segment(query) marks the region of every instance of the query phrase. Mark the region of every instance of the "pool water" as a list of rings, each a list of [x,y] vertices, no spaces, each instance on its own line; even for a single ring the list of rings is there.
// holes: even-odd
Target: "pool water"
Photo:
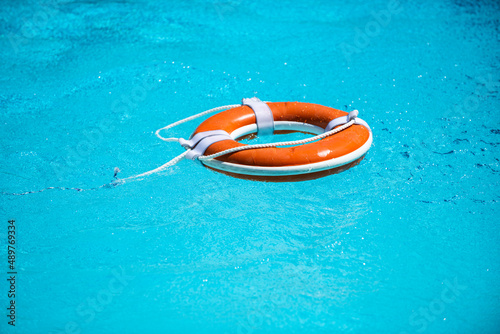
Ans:
[[[499,33],[500,5],[496,0],[350,1],[314,0],[302,2],[257,0],[129,1],[52,0],[46,1],[3,1],[0,7],[0,76],[1,147],[0,185],[1,333],[497,333],[500,329],[500,200]],[[157,175],[118,186],[84,191],[51,189],[37,192],[48,187],[91,189],[113,181],[113,169],[119,166],[122,179],[155,168],[184,151],[179,145],[163,142],[154,136],[155,129],[213,107],[241,102],[241,98],[255,96],[267,101],[295,101],[315,103],[349,111],[356,108],[373,129],[374,144],[361,164],[343,173],[312,181],[293,183],[262,183],[231,178],[186,160]],[[16,220],[16,327],[7,324],[7,220]],[[170,130],[173,137],[188,137],[200,122],[194,121]]]

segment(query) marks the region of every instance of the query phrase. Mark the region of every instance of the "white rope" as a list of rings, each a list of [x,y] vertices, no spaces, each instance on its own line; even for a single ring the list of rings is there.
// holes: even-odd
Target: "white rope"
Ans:
[[[329,131],[313,137],[301,140],[293,141],[272,143],[266,144],[260,144],[241,146],[229,149],[213,154],[206,156],[199,156],[198,159],[202,161],[216,158],[227,154],[245,150],[265,148],[281,146],[294,146],[303,144],[325,138],[341,131],[349,127],[355,123],[355,119],[353,119],[345,124]]]
[[[123,182],[125,181],[142,177],[150,175],[156,173],[160,172],[172,166],[173,166],[183,159],[184,157],[189,151],[186,151],[171,160],[163,165],[157,168],[144,173],[118,180]]]
[[[241,106],[241,104],[235,104],[231,105],[228,105],[214,108],[200,113],[189,117],[178,121],[159,129],[155,132],[155,135],[162,140],[168,142],[174,142],[179,141],[179,138],[172,138],[174,137],[168,138],[162,137],[159,133],[164,130],[167,130],[174,127],[184,123],[200,117],[204,116],[208,114],[222,110],[229,109]]]
[[[216,158],[227,154],[245,150],[265,148],[281,146],[295,146],[322,139],[344,130],[354,124],[355,124],[355,119],[351,119],[348,123],[324,133],[307,139],[293,141],[264,144],[247,145],[233,148],[216,153],[211,155],[198,157],[199,161],[203,161]],[[178,142],[180,138],[176,138],[172,137],[166,138],[160,135],[161,131],[170,129],[184,123],[217,111],[234,108],[241,106],[240,104],[234,104],[214,108],[186,118],[173,123],[159,129],[154,134],[160,139],[167,142]],[[163,165],[157,168],[147,172],[115,181],[114,184],[124,183],[126,181],[143,177],[160,172],[176,164],[184,158],[190,151],[189,149],[178,156],[169,161]]]
[[[208,114],[222,110],[229,109],[241,106],[240,104],[233,104],[214,108],[200,113],[175,122],[157,130],[155,133],[156,136],[162,140],[168,142],[178,142],[180,138],[168,138],[162,137],[159,133],[164,130],[167,130],[184,123],[200,117],[204,116]],[[173,166],[183,159],[187,154],[191,150],[187,150],[181,154],[159,167],[147,172],[114,181],[115,186],[117,184],[123,183],[126,181],[135,179],[143,177],[160,172],[168,168]]]

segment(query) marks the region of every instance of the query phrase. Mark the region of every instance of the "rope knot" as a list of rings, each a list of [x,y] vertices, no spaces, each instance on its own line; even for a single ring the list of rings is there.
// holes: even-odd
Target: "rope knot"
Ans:
[[[356,118],[357,118],[358,114],[359,114],[358,110],[354,110],[352,111],[348,114],[348,118],[347,120],[348,122]]]
[[[187,149],[191,148],[190,143],[189,141],[184,139],[185,138],[179,138],[178,140],[181,146]]]

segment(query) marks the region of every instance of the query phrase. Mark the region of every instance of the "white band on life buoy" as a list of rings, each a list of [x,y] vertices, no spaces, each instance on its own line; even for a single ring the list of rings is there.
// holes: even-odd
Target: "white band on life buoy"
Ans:
[[[189,150],[185,157],[191,160],[196,160],[199,156],[203,155],[209,146],[217,142],[225,140],[232,140],[232,138],[226,131],[220,130],[210,131],[202,132],[196,135],[201,135],[203,136],[198,137],[194,147],[191,147],[191,150]],[[183,146],[190,141],[184,141],[184,145],[182,141],[181,144]],[[196,136],[193,137],[194,140]]]
[[[328,123],[329,124],[325,127],[324,132],[326,132],[330,131],[336,127],[347,123],[353,119],[355,120],[355,124],[358,124],[366,127],[370,132],[371,130],[367,123],[361,119],[357,118],[358,114],[358,110],[352,110],[348,115],[339,117],[334,119]]]
[[[211,131],[207,131],[198,133],[192,137],[188,140],[181,138],[178,140],[181,145],[182,146],[187,149],[190,149],[194,147],[202,140],[206,137],[217,135],[227,135],[227,132],[223,130],[215,130]]]
[[[258,135],[272,135],[274,132],[274,120],[273,115],[271,110],[267,104],[256,97],[251,98],[246,98],[242,99],[242,105],[245,105],[249,107],[253,110],[255,114],[257,127],[258,131]]]

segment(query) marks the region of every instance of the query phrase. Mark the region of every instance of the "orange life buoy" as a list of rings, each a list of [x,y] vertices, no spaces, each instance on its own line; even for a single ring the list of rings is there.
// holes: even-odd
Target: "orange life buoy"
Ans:
[[[372,139],[372,133],[365,121],[360,121],[337,133],[314,142],[292,147],[272,147],[244,150],[227,154],[208,160],[202,160],[203,164],[211,169],[237,177],[256,180],[271,181],[296,181],[312,179],[340,172],[353,166],[361,161],[371,145]],[[347,112],[316,104],[296,102],[266,103],[271,111],[274,122],[274,133],[279,133],[285,131],[299,131],[317,134],[322,132],[332,120],[347,116]],[[200,124],[191,137],[201,133],[219,130],[227,132],[231,137],[216,142],[208,146],[203,154],[207,156],[245,145],[235,140],[251,132],[256,132],[256,113],[247,104],[218,113]]]

